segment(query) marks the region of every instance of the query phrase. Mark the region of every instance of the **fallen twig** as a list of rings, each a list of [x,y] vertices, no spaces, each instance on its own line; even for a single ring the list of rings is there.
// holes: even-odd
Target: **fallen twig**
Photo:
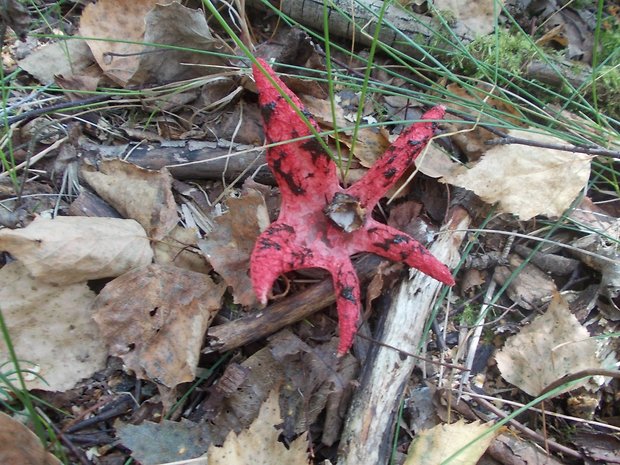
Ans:
[[[333,288],[332,280],[328,278],[302,292],[276,302],[257,312],[252,312],[248,316],[220,325],[209,328],[207,335],[207,341],[202,353],[225,352],[268,336],[276,331],[301,320],[335,302],[335,294]],[[373,255],[367,255],[358,262],[355,267],[360,280],[367,280],[374,274],[382,259]]]

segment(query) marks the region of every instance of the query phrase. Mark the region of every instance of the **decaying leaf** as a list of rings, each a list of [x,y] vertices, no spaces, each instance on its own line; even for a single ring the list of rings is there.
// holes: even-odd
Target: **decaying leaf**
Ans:
[[[463,168],[455,174],[442,178],[445,182],[471,190],[488,203],[498,203],[501,211],[518,215],[521,220],[527,220],[541,214],[553,217],[560,216],[585,187],[589,177],[591,156],[563,151],[514,144],[495,147],[487,152],[476,165],[469,169]],[[547,143],[565,145],[563,141],[551,136],[514,130],[507,135]]]
[[[94,59],[86,41],[79,39],[70,39],[49,44],[34,51],[26,57],[19,61],[19,66],[34,77],[43,84],[50,84],[54,82],[55,76],[59,75],[68,76],[82,72],[94,63]]]
[[[209,276],[168,265],[150,265],[129,272],[107,284],[94,303],[94,317],[109,348],[110,355],[121,357],[125,363],[139,378],[151,380],[170,388],[195,378],[197,363],[205,331],[219,309],[225,286],[214,284]]]
[[[173,229],[167,236],[153,244],[154,256],[154,262],[160,264],[170,264],[184,269],[201,273],[207,273],[212,269],[197,248],[198,237],[196,228],[187,228],[177,225]]]
[[[92,303],[96,296],[85,283],[71,284],[63,286],[48,284],[31,277],[24,266],[16,261],[6,265],[0,269],[0,308],[6,322],[10,336],[23,370],[32,370],[38,373],[43,379],[26,374],[28,388],[61,391],[72,388],[77,382],[104,368],[107,355],[107,350],[96,325],[92,320]],[[0,338],[0,361],[7,361],[9,357],[3,338]],[[0,463],[19,463],[1,461]]]
[[[142,225],[152,240],[159,240],[166,236],[176,225],[179,220],[171,187],[172,178],[165,168],[159,171],[149,170],[121,160],[114,159],[102,161],[95,166],[84,165],[82,171],[83,177],[99,196],[116,209],[123,217],[136,220]]]
[[[26,426],[0,411],[0,463],[4,464],[25,465],[62,465],[62,462],[45,450],[41,442],[33,432],[29,430]]]
[[[342,145],[350,149],[351,145],[351,137],[353,133],[352,128],[355,123],[355,114],[346,115],[343,109],[340,105],[336,105],[336,125],[333,121],[331,105],[329,100],[322,98],[316,98],[305,94],[301,99],[306,108],[314,117],[321,126],[332,129],[336,126],[339,130],[338,136]],[[353,155],[359,161],[361,165],[367,168],[371,167],[390,145],[389,134],[383,129],[363,127],[358,130]]]
[[[90,38],[87,41],[99,65],[110,78],[122,86],[130,84],[138,85],[147,82],[158,82],[163,83],[205,75],[205,67],[190,66],[186,64],[209,64],[220,59],[198,51],[214,50],[219,43],[213,39],[202,11],[187,8],[178,2],[150,0],[139,0],[128,2],[121,0],[100,0],[96,3],[87,5],[82,14],[80,30],[80,35]],[[198,50],[197,52],[179,50],[182,48]],[[161,46],[141,45],[142,42]],[[175,49],[164,47],[171,44]]]
[[[591,338],[586,328],[582,326],[571,312],[566,301],[557,293],[544,315],[535,318],[531,324],[523,328],[520,333],[508,339],[501,351],[496,354],[497,363],[503,378],[531,396],[537,396],[548,386],[566,375],[589,369],[604,368],[611,368],[601,361],[598,355],[599,347],[597,341]],[[586,385],[587,381],[566,388],[564,392]]]
[[[142,465],[157,465],[197,457],[206,452],[212,442],[212,436],[209,424],[202,422],[198,424],[182,418],[180,422],[164,420],[160,423],[146,421],[138,425],[128,424],[116,424],[115,427],[121,443],[132,451],[132,457]]]
[[[496,434],[490,432],[490,425],[477,422],[466,424],[462,419],[455,423],[438,425],[428,430],[422,431],[411,443],[405,465],[437,465],[441,464],[458,465],[475,465],[486,450]],[[448,462],[444,461],[461,451]]]
[[[288,330],[282,330],[269,339],[269,346],[259,350],[241,364],[241,368],[248,373],[235,389],[217,404],[218,413],[212,423],[225,430],[233,429],[237,431],[248,427],[258,414],[261,405],[276,386],[282,385],[281,406],[287,413],[281,428],[281,433],[285,439],[291,439],[309,428],[316,420],[325,407],[328,395],[340,393],[344,390],[345,377],[341,370],[355,358],[347,356],[340,365],[336,363],[335,348],[338,342],[335,338],[316,347],[310,347]]]
[[[222,276],[228,285],[232,287],[234,302],[246,306],[256,305],[258,301],[252,289],[251,281],[248,274],[251,251],[260,232],[266,228],[269,223],[269,217],[263,196],[257,191],[249,188],[246,193],[239,198],[231,198],[227,200],[228,211],[214,220],[216,225],[206,238],[198,242],[200,249],[216,271]]]
[[[126,85],[136,71],[140,61],[140,55],[145,47],[139,43],[144,40],[145,25],[144,20],[145,15],[153,8],[157,0],[137,0],[130,2],[119,0],[101,0],[96,3],[89,4],[83,10],[80,22],[80,36],[91,38],[87,42],[97,62],[107,76],[119,84]]]
[[[207,455],[209,465],[244,465],[248,464],[259,465],[288,464],[301,465],[310,463],[306,452],[308,445],[307,434],[303,434],[292,442],[287,447],[278,440],[279,431],[275,426],[283,423],[278,400],[279,396],[278,391],[273,390],[261,408],[259,415],[249,428],[238,434],[231,432],[227,437],[222,447],[210,446]]]
[[[151,263],[153,253],[143,228],[134,220],[88,217],[58,217],[52,220],[39,217],[24,229],[0,229],[0,250],[8,252],[23,264],[34,277],[45,282],[62,285],[109,277],[116,277],[131,269]]]

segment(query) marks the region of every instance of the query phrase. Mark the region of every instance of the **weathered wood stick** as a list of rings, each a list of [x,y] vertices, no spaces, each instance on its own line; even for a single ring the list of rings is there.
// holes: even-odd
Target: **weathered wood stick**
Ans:
[[[121,158],[144,168],[156,170],[166,167],[176,179],[222,179],[222,172],[228,181],[232,181],[241,175],[245,177],[252,175],[257,168],[266,164],[264,148],[238,144],[233,144],[232,151],[227,144],[205,141],[170,141],[166,143],[147,143],[143,145],[129,145],[107,146],[96,144],[84,138],[80,140],[80,149],[84,158],[91,161],[100,158]],[[259,171],[254,179],[258,182],[269,184],[274,184],[272,173],[265,167]]]
[[[209,328],[207,332],[207,341],[202,353],[223,352],[236,348],[265,337],[289,325],[299,321],[335,302],[335,295],[331,279],[326,279],[302,292],[273,303],[260,311],[251,312],[248,316],[220,325]],[[374,255],[366,255],[355,266],[361,282],[369,279],[384,260]]]
[[[376,345],[364,363],[359,387],[355,393],[341,438],[338,465],[374,465],[380,463],[388,463],[392,445],[393,427],[403,390],[417,362],[413,357],[403,357],[403,353],[417,353],[419,344],[422,338],[424,325],[432,309],[439,290],[442,284],[426,275],[416,272],[411,279],[403,280],[395,294],[391,307],[387,312],[379,341],[387,345]],[[466,210],[458,206],[450,209],[450,217],[438,239],[429,249],[432,254],[451,268],[457,264],[459,257],[459,248],[465,236],[465,232],[470,222],[470,217]],[[404,352],[396,351],[391,347],[397,347]]]
[[[356,42],[367,46],[371,44],[377,21],[377,17],[381,9],[383,2],[374,0],[358,0],[353,2],[349,0],[331,0],[328,7],[328,22],[330,34],[347,39],[352,39],[354,33]],[[397,6],[391,5],[386,8],[378,39],[385,44],[393,47],[410,55],[419,56],[419,50],[409,45],[404,41],[404,36],[418,42],[425,42],[433,36],[433,30],[439,29],[432,18],[414,13]],[[323,0],[289,0],[285,1],[272,1],[274,6],[287,16],[301,24],[321,32],[324,28],[323,15]],[[246,5],[266,11],[273,11],[261,0],[246,0]],[[360,27],[354,27],[352,20]],[[395,28],[387,26],[391,23]]]

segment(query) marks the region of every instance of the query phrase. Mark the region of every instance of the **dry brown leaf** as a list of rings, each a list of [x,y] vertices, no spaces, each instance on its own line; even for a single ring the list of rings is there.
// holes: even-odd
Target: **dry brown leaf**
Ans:
[[[361,165],[367,168],[372,166],[377,159],[381,156],[390,145],[389,134],[385,129],[370,128],[367,127],[359,129],[353,155],[359,161]],[[308,95],[303,95],[302,101],[307,109],[315,118],[319,124],[328,128],[334,127],[331,109],[331,105],[329,100],[316,98]],[[347,117],[341,106],[336,105],[336,120],[337,126],[341,132],[339,133],[340,142],[348,148],[352,147],[350,137],[353,134],[354,116]],[[343,128],[350,128],[343,132]]]
[[[259,415],[249,428],[237,434],[233,431],[228,435],[222,447],[211,446],[206,454],[209,465],[260,465],[289,464],[293,465],[310,464],[307,453],[308,443],[306,432],[285,447],[278,439],[280,433],[276,426],[282,423],[282,417],[280,412],[278,391],[273,390],[261,408]]]
[[[477,422],[466,424],[462,419],[455,423],[438,425],[428,430],[422,430],[410,445],[407,458],[404,465],[437,465],[446,463],[452,465],[475,465],[486,450],[497,433],[491,433],[490,425]],[[462,451],[448,462],[446,460],[459,451]]]
[[[579,193],[586,186],[590,173],[591,156],[563,151],[514,144],[494,147],[471,169],[464,168],[452,175],[444,177],[442,181],[471,190],[488,203],[499,202],[500,211],[517,215],[522,220],[527,220],[537,215],[546,215],[550,217],[560,216],[570,205]],[[551,136],[514,130],[507,135],[545,143],[565,145],[563,141]]]
[[[214,219],[216,226],[204,240],[200,240],[198,244],[201,250],[213,267],[233,290],[234,302],[246,306],[256,305],[258,301],[248,275],[250,255],[259,234],[269,223],[269,217],[262,194],[253,189],[248,189],[246,194],[239,198],[231,198],[227,200],[228,212]]]
[[[92,320],[91,306],[96,296],[85,283],[73,284],[61,286],[44,283],[31,277],[24,266],[19,262],[15,261],[4,266],[0,271],[0,306],[3,314],[22,369],[29,369],[39,373],[43,380],[32,375],[26,375],[28,388],[61,391],[72,388],[79,381],[104,368],[107,355],[107,350],[96,325]],[[4,361],[9,359],[7,349],[2,338],[0,338],[0,360]]]
[[[152,240],[160,240],[164,237],[175,227],[179,220],[171,187],[172,177],[166,169],[158,171],[145,169],[131,163],[116,159],[102,161],[95,166],[89,165],[83,165],[82,172],[83,177],[99,196],[116,209],[123,217],[134,219],[142,225]]]
[[[222,65],[228,62],[216,56],[204,52],[213,51],[222,53],[226,51],[223,43],[213,38],[202,10],[187,8],[177,1],[171,2],[158,1],[152,10],[145,17],[146,30],[145,35],[145,42],[149,43],[169,45],[193,50],[168,50],[154,47],[148,48],[141,59],[139,68],[131,81],[133,85],[144,82],[156,82],[165,83],[205,76],[219,70],[219,66],[212,68],[208,65]]]
[[[177,2],[150,0],[140,0],[129,2],[121,0],[100,0],[95,4],[87,5],[82,14],[80,32],[82,36],[106,40],[88,40],[89,45],[99,65],[110,78],[122,86],[137,85],[147,82],[165,83],[200,76],[208,73],[203,66],[216,62],[221,64],[221,59],[199,52],[207,50],[217,50],[221,44],[213,39],[202,11],[188,8]],[[120,42],[129,41],[172,46],[198,50],[195,52],[170,48]],[[198,64],[202,66],[188,66],[188,64]]]
[[[507,339],[503,349],[496,354],[497,364],[504,379],[535,398],[550,384],[569,374],[588,369],[607,368],[598,356],[599,346],[596,340],[591,338],[588,332],[570,311],[567,302],[557,293],[544,315],[535,318],[529,326],[525,326],[519,334]],[[561,391],[566,392],[584,385],[587,380]]]
[[[74,74],[80,73],[92,65],[94,66],[94,58],[85,40],[77,39],[72,39],[70,40],[65,40],[50,44],[34,51],[26,57],[19,61],[19,66],[34,77],[43,84],[50,84],[54,82],[54,78],[58,75],[69,76]]]
[[[194,379],[204,333],[220,307],[225,286],[214,284],[209,276],[166,265],[150,265],[129,272],[107,284],[94,303],[94,316],[112,355],[121,357],[126,365],[141,379],[149,379],[170,388]]]
[[[80,36],[91,38],[87,42],[97,62],[107,76],[122,86],[127,84],[138,68],[141,55],[145,47],[137,43],[127,43],[131,42],[143,42],[145,29],[144,16],[156,5],[157,0],[136,0],[129,2],[121,0],[101,0],[96,3],[91,3],[84,8],[80,23]],[[118,39],[129,42],[118,42]]]
[[[193,228],[187,228],[177,225],[167,236],[153,245],[154,255],[154,262],[160,264],[170,264],[180,268],[201,273],[208,273],[211,269],[205,259],[199,251],[197,245],[198,239],[197,230]]]
[[[8,252],[25,265],[32,276],[46,282],[62,285],[109,277],[116,277],[133,268],[143,266],[151,262],[153,253],[143,228],[133,220],[87,217],[58,217],[53,220],[38,218],[25,228],[13,230],[7,229],[0,230],[0,250]]]
[[[45,450],[41,442],[33,432],[24,425],[0,411],[0,463],[8,465],[62,465],[62,462]]]
[[[391,143],[387,131],[382,128],[360,128],[357,134],[357,139],[354,149],[354,157],[359,161],[361,165],[367,168],[371,167],[384,153]],[[345,139],[343,142],[349,149],[351,147],[351,143]]]

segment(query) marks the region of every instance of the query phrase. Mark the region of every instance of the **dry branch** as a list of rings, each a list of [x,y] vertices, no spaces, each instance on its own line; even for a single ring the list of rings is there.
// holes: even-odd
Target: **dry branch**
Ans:
[[[403,281],[395,295],[393,303],[387,314],[380,338],[380,342],[402,349],[402,353],[390,347],[377,345],[370,353],[360,380],[360,387],[355,393],[341,440],[338,464],[345,465],[374,465],[378,463],[388,463],[393,432],[394,419],[405,386],[416,364],[416,360],[411,357],[404,357],[403,353],[417,353],[425,323],[433,307],[441,283],[421,273],[416,273],[412,279]],[[430,248],[430,252],[440,260],[452,267],[458,262],[458,251],[470,222],[469,214],[462,207],[453,207],[450,212],[450,219],[442,229],[444,233]]]
[[[166,143],[149,143],[141,145],[129,144],[113,146],[105,146],[94,143],[86,139],[81,139],[79,147],[85,160],[94,161],[101,158],[120,158],[147,169],[158,170],[166,166],[173,176],[178,179],[222,179],[222,172],[226,178],[231,181],[242,175],[246,177],[252,175],[257,168],[265,164],[264,148],[239,144],[232,144],[225,141],[216,142],[202,141],[170,141]],[[273,177],[266,166],[260,170],[255,178],[258,183],[274,184]]]
[[[383,2],[374,0],[332,0],[328,9],[328,22],[330,34],[346,39],[351,39],[355,31],[355,42],[367,46],[371,44],[377,21]],[[403,42],[405,37],[413,40],[426,42],[433,36],[432,29],[437,30],[437,26],[431,18],[410,12],[392,4],[386,8],[378,39],[383,43],[411,55],[418,56],[419,50]],[[303,25],[319,31],[323,30],[324,26],[323,17],[323,0],[288,0],[286,1],[273,1],[272,4],[284,14]],[[246,5],[263,10],[272,11],[262,0],[246,0]],[[353,21],[359,26],[353,26]],[[388,24],[394,25],[392,29]]]
[[[276,302],[259,311],[251,312],[248,316],[220,325],[209,328],[207,335],[207,343],[203,353],[222,352],[230,350],[268,336],[276,331],[301,320],[335,302],[335,295],[331,279],[326,279],[304,291]],[[369,255],[362,258],[355,266],[361,282],[369,279],[375,272],[383,260],[376,255]]]

